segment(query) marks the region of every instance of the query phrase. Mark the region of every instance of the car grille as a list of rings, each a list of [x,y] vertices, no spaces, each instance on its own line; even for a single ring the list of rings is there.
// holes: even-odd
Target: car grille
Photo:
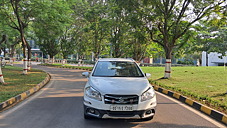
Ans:
[[[135,95],[108,95],[110,94],[104,96],[105,105],[106,104],[138,104],[138,102],[139,96]]]

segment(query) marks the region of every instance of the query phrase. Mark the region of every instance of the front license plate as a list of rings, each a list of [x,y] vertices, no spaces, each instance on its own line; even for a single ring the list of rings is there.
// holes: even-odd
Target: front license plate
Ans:
[[[111,105],[110,108],[111,111],[133,111],[133,106],[129,105]]]

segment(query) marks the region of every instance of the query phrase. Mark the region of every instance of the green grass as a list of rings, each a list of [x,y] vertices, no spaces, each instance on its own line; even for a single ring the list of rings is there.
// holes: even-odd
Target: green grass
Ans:
[[[227,113],[227,68],[225,71],[223,67],[172,67],[172,71],[171,78],[169,79],[159,79],[164,76],[164,67],[142,67],[142,70],[147,73],[151,73],[152,74],[152,78],[150,80],[151,82],[156,84],[162,87],[178,92],[182,93],[184,95],[192,97],[192,98],[197,100],[208,105],[225,113]]]
[[[22,68],[11,66],[7,66],[4,68],[2,68],[3,76],[4,74],[4,79],[7,84],[5,85],[0,84],[0,103],[5,101],[12,97],[16,96],[17,95],[30,89],[41,82],[46,78],[47,74],[41,70],[33,69],[27,73],[29,74],[27,75],[22,75]]]

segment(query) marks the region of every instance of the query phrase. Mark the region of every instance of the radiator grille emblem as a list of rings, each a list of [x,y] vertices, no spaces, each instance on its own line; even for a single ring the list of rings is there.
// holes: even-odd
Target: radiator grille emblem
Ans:
[[[121,96],[119,99],[120,104],[121,103],[125,102],[124,101],[124,100]]]

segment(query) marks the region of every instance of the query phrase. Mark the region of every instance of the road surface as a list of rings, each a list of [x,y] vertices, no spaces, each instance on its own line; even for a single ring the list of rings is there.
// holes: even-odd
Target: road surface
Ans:
[[[162,94],[158,93],[157,94],[158,105],[157,106],[156,114],[153,120],[149,121],[129,120],[118,120],[104,119],[106,120],[99,119],[85,120],[83,117],[83,88],[87,80],[87,79],[81,76],[82,70],[63,69],[50,67],[37,66],[33,66],[33,68],[38,68],[46,71],[50,73],[52,77],[51,81],[42,89],[34,95],[30,97],[24,101],[4,112],[0,113],[0,128],[132,128],[157,128],[170,127],[175,128],[180,127],[189,128],[193,127],[194,128],[226,127],[205,115],[195,110],[184,104],[166,96]]]

